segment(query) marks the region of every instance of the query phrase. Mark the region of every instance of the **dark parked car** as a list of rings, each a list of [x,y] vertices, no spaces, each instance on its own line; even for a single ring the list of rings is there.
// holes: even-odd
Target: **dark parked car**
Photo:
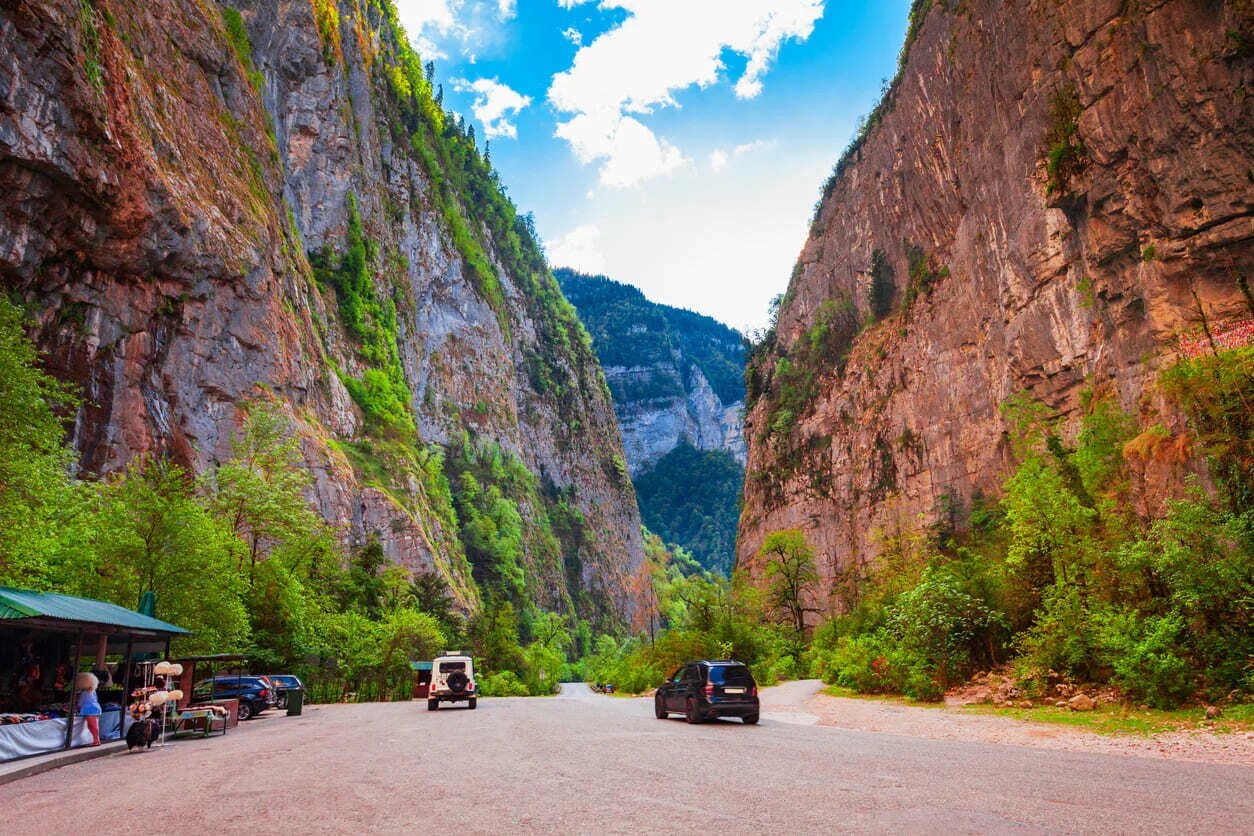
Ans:
[[[690,724],[718,717],[741,717],[746,724],[756,724],[759,719],[759,701],[756,683],[746,665],[732,660],[703,660],[688,663],[677,670],[657,691],[655,698],[655,714],[660,719],[666,719],[670,713],[683,713]]]
[[[289,694],[294,691],[298,691],[307,698],[307,692],[301,680],[296,675],[272,674],[266,677],[272,683],[276,690],[276,706],[281,709],[287,709]]]
[[[240,721],[247,720],[271,707],[272,689],[269,683],[261,677],[249,675],[225,675],[203,680],[194,687],[192,694],[193,702],[209,702],[215,700],[238,699],[238,717]]]

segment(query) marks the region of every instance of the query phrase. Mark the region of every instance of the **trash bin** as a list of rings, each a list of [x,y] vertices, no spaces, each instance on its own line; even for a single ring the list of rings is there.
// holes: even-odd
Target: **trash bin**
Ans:
[[[304,695],[303,689],[298,688],[287,691],[287,698],[287,716],[298,716],[302,714]]]

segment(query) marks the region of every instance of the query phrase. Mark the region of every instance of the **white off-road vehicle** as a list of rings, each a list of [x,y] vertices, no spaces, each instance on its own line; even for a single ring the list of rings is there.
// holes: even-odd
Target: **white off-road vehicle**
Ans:
[[[475,709],[477,704],[477,693],[472,658],[457,651],[448,651],[433,660],[431,678],[428,694],[428,710],[437,710],[440,702],[467,702],[470,709]]]

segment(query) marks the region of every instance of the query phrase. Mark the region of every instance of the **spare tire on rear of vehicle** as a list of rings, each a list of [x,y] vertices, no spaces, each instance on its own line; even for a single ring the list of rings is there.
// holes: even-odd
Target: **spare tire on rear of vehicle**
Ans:
[[[453,692],[458,693],[465,691],[469,683],[469,679],[465,673],[460,671],[456,671],[449,675],[447,682],[448,686]]]

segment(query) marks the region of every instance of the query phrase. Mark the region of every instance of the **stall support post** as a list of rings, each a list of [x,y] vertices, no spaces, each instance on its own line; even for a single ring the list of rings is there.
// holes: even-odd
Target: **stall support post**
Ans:
[[[72,670],[72,674],[69,705],[67,713],[67,730],[63,749],[67,750],[71,748],[73,738],[75,714],[76,714],[75,704],[77,696],[77,681],[81,659],[83,632],[80,628],[77,634],[76,641],[75,661]]]
[[[133,672],[133,646],[134,640],[132,638],[127,641],[125,670],[122,683],[123,691],[123,712],[129,706],[130,700],[130,685]]]

